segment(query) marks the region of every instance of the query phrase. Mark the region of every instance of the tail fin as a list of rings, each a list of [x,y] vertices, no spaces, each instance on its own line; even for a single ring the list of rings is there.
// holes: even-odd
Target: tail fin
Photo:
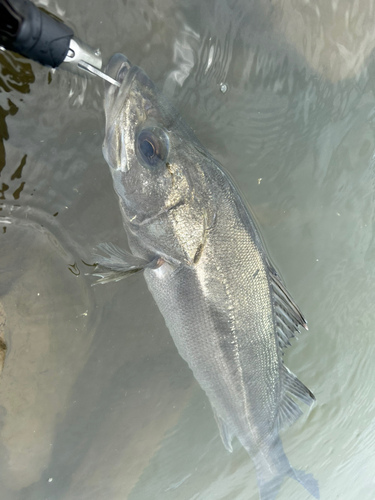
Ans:
[[[260,495],[260,500],[274,500],[276,497],[280,489],[284,479],[285,475],[276,475],[271,480],[267,481],[261,480],[259,477],[257,478]]]
[[[320,495],[318,481],[314,478],[312,474],[307,473],[302,470],[298,470],[291,468],[291,469],[288,475],[299,482],[314,498],[319,499]]]
[[[260,500],[275,500],[285,477],[288,476],[297,481],[316,499],[320,499],[319,487],[317,482],[312,475],[300,470],[296,470],[292,468],[283,449],[281,439],[277,437],[272,446],[262,448],[255,457],[253,456],[257,477],[258,486],[260,491]]]
[[[273,477],[268,481],[264,481],[258,477],[258,485],[260,493],[260,500],[275,500],[283,482],[286,475],[297,481],[315,498],[318,499],[320,498],[319,486],[317,481],[312,474],[308,474],[301,470],[296,470],[290,467],[290,470],[285,474],[280,474]]]

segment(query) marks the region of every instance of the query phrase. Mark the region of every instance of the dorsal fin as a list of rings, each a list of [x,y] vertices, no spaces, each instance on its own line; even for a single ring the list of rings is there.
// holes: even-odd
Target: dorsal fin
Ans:
[[[274,268],[269,263],[270,278],[276,326],[276,331],[278,338],[279,345],[282,349],[288,347],[290,344],[289,339],[295,337],[295,334],[299,332],[299,326],[301,326],[307,330],[307,323],[298,307],[291,297]]]
[[[276,271],[270,263],[268,263],[274,310],[276,327],[276,332],[281,350],[290,345],[289,339],[295,337],[295,334],[299,332],[300,325],[307,330],[307,323],[301,312],[286,289],[281,279]],[[281,376],[281,399],[276,420],[276,426],[279,430],[292,424],[302,415],[302,411],[298,405],[291,396],[295,397],[309,406],[316,400],[312,392],[281,362],[282,373]]]
[[[312,392],[282,363],[282,396],[276,420],[276,426],[278,430],[290,426],[302,415],[302,411],[298,405],[290,396],[291,395],[297,398],[309,406],[316,400]]]

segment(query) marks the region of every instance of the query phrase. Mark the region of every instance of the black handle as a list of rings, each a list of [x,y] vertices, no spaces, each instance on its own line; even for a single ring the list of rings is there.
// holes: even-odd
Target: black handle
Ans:
[[[0,45],[7,49],[11,50],[36,61],[46,66],[57,67],[64,61],[68,51],[70,41],[74,34],[72,29],[40,10],[30,0],[0,0]]]

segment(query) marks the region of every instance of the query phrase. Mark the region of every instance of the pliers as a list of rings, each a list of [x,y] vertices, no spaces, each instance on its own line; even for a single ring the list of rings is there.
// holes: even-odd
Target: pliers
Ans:
[[[102,58],[100,49],[94,49],[75,37],[72,29],[36,7],[30,0],[0,0],[0,46],[4,48],[18,53],[23,56],[34,60],[45,66],[56,68],[60,66],[73,72],[80,74],[89,73],[99,77],[116,86],[120,86],[119,82],[102,72]]]

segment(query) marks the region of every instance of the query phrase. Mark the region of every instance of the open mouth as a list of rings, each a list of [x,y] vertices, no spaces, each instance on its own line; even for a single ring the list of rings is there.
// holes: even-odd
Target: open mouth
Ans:
[[[105,69],[105,72],[110,76],[121,83],[124,79],[126,74],[132,65],[128,59],[122,54],[117,53],[112,56]]]
[[[110,59],[104,71],[111,77],[118,81],[122,85],[118,87],[107,82],[105,82],[105,109],[107,117],[111,117],[111,120],[113,120],[121,108],[121,104],[125,102],[131,83],[136,75],[141,70],[137,66],[133,66],[127,58],[123,54],[117,53]]]

